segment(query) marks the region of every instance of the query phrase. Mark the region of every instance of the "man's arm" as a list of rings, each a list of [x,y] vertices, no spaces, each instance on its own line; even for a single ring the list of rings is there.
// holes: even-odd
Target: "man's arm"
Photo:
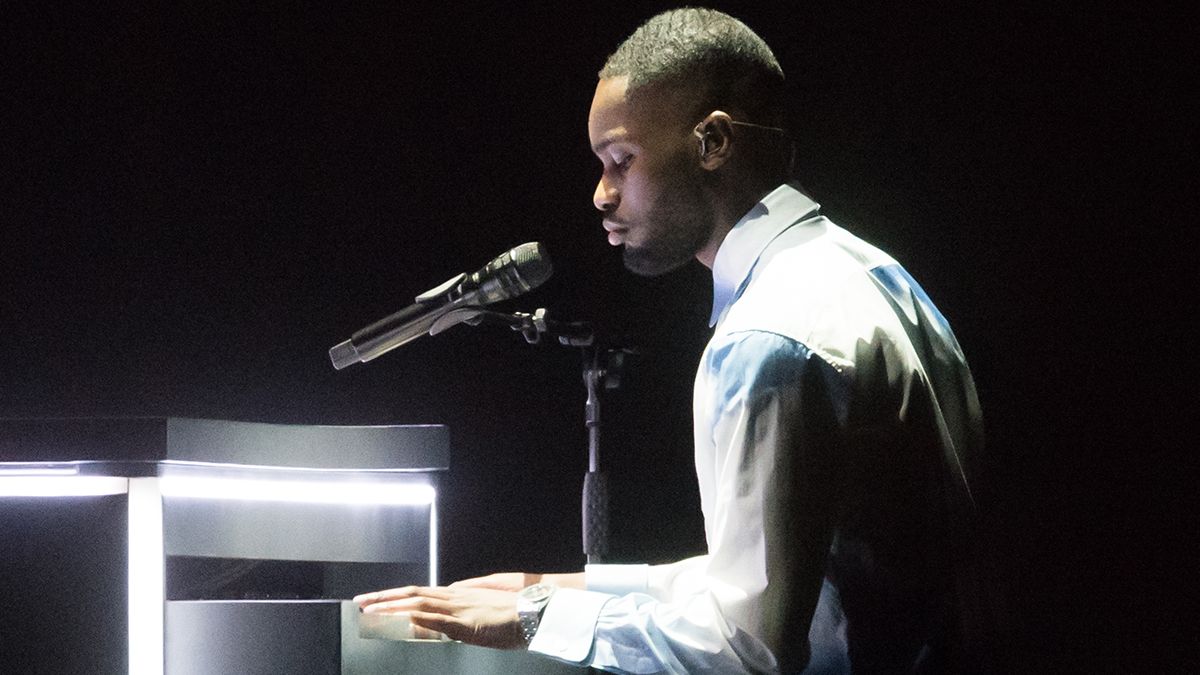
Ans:
[[[586,588],[585,572],[569,573],[540,573],[506,572],[462,580],[451,584],[451,588],[484,588],[507,591],[515,593],[526,587],[541,583],[545,583],[561,588],[570,588],[582,590]]]
[[[514,572],[494,574],[455,582],[448,587],[407,586],[358,595],[354,599],[362,611],[369,613],[408,613],[415,628],[443,634],[450,638],[482,646],[504,649],[524,648],[526,644],[522,637],[516,611],[516,593],[525,587],[544,582],[560,588],[584,589],[584,573],[543,574]]]
[[[560,659],[615,672],[770,672],[807,661],[809,625],[821,591],[835,505],[833,463],[838,425],[833,401],[838,377],[831,367],[799,343],[774,334],[754,332],[736,335],[710,350],[706,362],[708,391],[697,393],[697,470],[701,480],[710,554],[673,564],[645,568],[644,591],[617,595],[579,589],[585,578],[578,574],[560,576],[562,590],[551,599],[529,649]],[[456,592],[448,598],[432,595],[425,606],[433,614],[413,613],[413,623],[440,630],[453,638],[487,646],[521,646],[514,643],[490,644],[482,641],[517,626],[514,592],[538,576],[509,573],[469,580],[447,590]],[[409,592],[372,611],[408,611],[426,601]],[[497,601],[496,612],[484,612],[470,603]],[[485,616],[497,625],[477,626],[470,622]],[[488,598],[467,592],[504,593]]]

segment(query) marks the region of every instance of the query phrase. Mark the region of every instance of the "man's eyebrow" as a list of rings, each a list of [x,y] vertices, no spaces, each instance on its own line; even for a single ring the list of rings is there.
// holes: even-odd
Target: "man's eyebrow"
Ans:
[[[621,142],[629,142],[629,138],[628,135],[620,134],[613,134],[605,137],[596,144],[592,146],[593,154],[599,154],[605,150],[606,148],[614,143]]]
[[[598,143],[592,146],[592,150],[594,154],[599,154],[603,152],[606,148],[617,140],[613,137],[609,137],[602,140]]]

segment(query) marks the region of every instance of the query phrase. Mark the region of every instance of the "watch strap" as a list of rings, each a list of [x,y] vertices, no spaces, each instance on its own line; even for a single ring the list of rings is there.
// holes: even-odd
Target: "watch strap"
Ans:
[[[521,590],[518,594],[517,610],[522,636],[526,645],[531,642],[538,629],[544,611],[556,589],[552,586],[547,584],[536,584]]]

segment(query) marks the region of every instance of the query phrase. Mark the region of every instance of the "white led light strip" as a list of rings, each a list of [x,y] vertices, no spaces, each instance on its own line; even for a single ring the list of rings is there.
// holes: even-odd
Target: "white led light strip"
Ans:
[[[438,530],[437,511],[436,504],[431,503],[429,524],[430,530],[429,553],[430,553],[429,564],[429,585],[434,586],[438,585],[438,574],[439,576],[437,550],[438,552]]]
[[[78,467],[19,467],[17,468],[0,468],[0,477],[15,476],[59,476],[78,475]]]
[[[435,503],[435,489],[428,484],[363,482],[280,480],[177,475],[160,478],[163,497],[171,498],[211,499],[343,504],[427,505]]]
[[[164,672],[165,598],[165,578],[162,501],[157,478],[130,478],[129,484],[128,525],[128,587],[129,591],[128,606],[129,635],[128,640],[129,675],[160,675]]]
[[[125,477],[61,475],[31,475],[23,474],[15,475],[10,474],[0,474],[0,497],[55,497],[98,496],[122,494],[127,492],[128,481]]]

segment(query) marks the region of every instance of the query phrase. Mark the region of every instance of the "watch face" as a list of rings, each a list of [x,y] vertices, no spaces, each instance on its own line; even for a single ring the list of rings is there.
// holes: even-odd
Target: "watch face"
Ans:
[[[520,592],[520,596],[527,601],[534,603],[538,603],[548,599],[555,589],[554,586],[546,584],[538,584],[524,588]]]

